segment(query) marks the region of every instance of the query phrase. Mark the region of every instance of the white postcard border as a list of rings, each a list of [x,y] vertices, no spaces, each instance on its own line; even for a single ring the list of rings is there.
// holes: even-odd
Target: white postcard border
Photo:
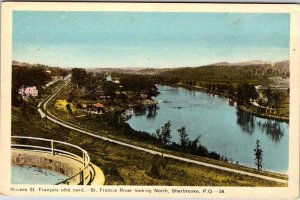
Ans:
[[[254,4],[223,4],[201,3],[56,3],[52,2],[46,3],[29,3],[21,2],[17,3],[5,2],[2,7],[1,64],[1,134],[0,143],[1,153],[0,157],[1,159],[0,172],[1,176],[0,183],[0,191],[6,195],[37,196],[35,195],[60,196],[90,196],[113,197],[174,197],[228,198],[260,198],[264,199],[275,198],[297,198],[299,194],[299,117],[300,110],[299,107],[300,97],[299,93],[300,79],[300,6],[287,4],[262,4],[258,5]],[[290,68],[291,93],[290,104],[289,158],[289,176],[288,187],[213,187],[207,186],[203,187],[159,186],[62,186],[36,185],[10,185],[10,157],[11,103],[11,72],[12,50],[12,12],[17,10],[40,11],[104,11],[161,12],[214,12],[265,13],[290,13],[291,28],[290,37],[290,59],[291,63]],[[171,192],[173,188],[180,189],[198,189],[203,192],[205,190],[224,190],[226,193],[218,194],[215,193],[211,194],[205,192],[200,194],[154,193],[153,194],[132,192],[128,193],[117,192],[90,192],[91,188],[114,188],[119,191],[122,188],[151,188],[154,192],[154,188],[167,189]],[[73,189],[85,189],[90,190],[85,192],[61,192],[60,190],[67,187]],[[60,192],[40,191],[39,188],[56,188]],[[11,191],[11,188],[27,188],[29,192],[15,191]],[[29,188],[34,188],[35,192],[31,192]]]

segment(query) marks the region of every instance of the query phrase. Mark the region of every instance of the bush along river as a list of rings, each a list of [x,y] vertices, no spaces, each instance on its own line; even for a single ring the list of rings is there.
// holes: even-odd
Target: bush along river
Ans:
[[[256,140],[260,140],[262,151],[263,149],[263,162],[262,160],[263,169],[283,173],[288,173],[288,155],[289,125],[288,123],[270,119],[264,119],[238,109],[230,104],[228,99],[207,93],[162,85],[157,85],[160,93],[156,98],[160,103],[155,107],[149,106],[144,109],[134,110],[133,115],[127,122],[133,129],[140,131],[144,131],[155,134],[155,130],[162,127],[169,119],[172,124],[172,142],[179,142],[179,136],[177,129],[185,126],[190,139],[194,139],[201,134],[200,143],[204,146],[210,151],[214,151],[221,155],[242,165],[255,168],[254,159],[254,149],[256,145]]]

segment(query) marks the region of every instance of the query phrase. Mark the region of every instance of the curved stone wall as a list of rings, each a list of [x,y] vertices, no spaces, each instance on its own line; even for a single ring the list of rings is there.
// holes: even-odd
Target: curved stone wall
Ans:
[[[60,173],[69,177],[75,174],[81,170],[83,166],[84,165],[78,161],[80,160],[75,160],[74,158],[63,155],[58,154],[56,155],[52,155],[52,154],[48,152],[28,150],[12,149],[11,160],[12,164],[20,166],[31,166],[46,169],[55,171]]]
[[[81,160],[74,157],[63,154],[58,154],[52,155],[52,153],[38,150],[33,150],[15,149],[13,148],[11,152],[11,162],[13,165],[24,166],[29,166],[41,168],[55,171],[60,173],[69,177],[79,172],[83,167]],[[94,172],[92,182],[88,184],[95,185],[103,185],[105,181],[104,175],[101,169],[91,163],[91,166]],[[80,182],[80,176],[76,176],[76,177],[70,180],[68,184],[73,185]],[[90,175],[91,168],[89,167],[83,171],[85,175]]]

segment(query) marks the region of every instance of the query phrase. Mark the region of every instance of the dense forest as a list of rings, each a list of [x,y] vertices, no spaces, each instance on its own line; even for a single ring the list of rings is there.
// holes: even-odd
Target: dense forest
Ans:
[[[241,65],[237,65],[225,63],[221,64],[216,64],[199,67],[191,68],[191,67],[171,69],[169,70],[160,72],[159,75],[164,78],[170,78],[183,80],[196,81],[216,82],[229,83],[235,83],[246,82],[256,84],[268,83],[268,77],[280,76],[283,78],[289,77],[289,69],[288,65],[278,64],[257,64]]]

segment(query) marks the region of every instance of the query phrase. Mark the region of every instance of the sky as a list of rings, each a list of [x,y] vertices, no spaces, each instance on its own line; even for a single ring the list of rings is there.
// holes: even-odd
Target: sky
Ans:
[[[290,15],[283,13],[253,13],[249,14],[235,13],[189,13],[167,12],[95,12],[17,11],[13,12],[13,60],[24,62],[45,64],[50,66],[73,67],[147,67],[155,68],[174,67],[192,67],[221,62],[239,62],[252,60],[277,61],[289,59],[289,45]]]

